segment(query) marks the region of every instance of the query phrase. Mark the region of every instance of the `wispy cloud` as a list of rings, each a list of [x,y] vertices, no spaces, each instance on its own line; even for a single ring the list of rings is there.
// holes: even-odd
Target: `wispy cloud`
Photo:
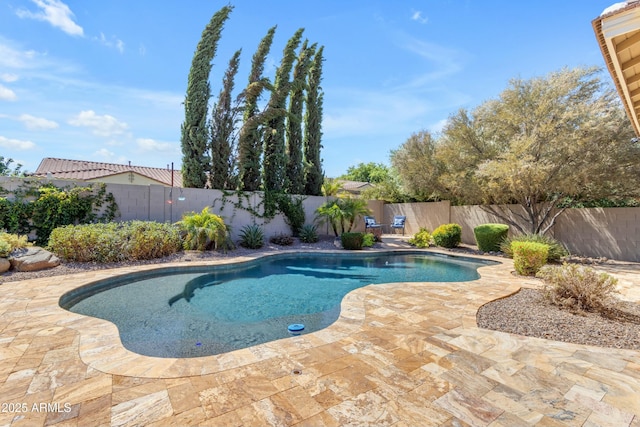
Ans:
[[[23,114],[18,117],[18,120],[25,124],[27,129],[32,130],[49,130],[58,128],[59,126],[57,122],[43,118],[37,117],[27,114]]]
[[[74,21],[74,15],[70,8],[64,2],[57,0],[31,0],[40,9],[34,12],[24,9],[18,9],[16,13],[20,18],[25,18],[48,22],[54,27],[59,29],[68,34],[74,36],[84,36],[83,28]]]
[[[110,151],[105,148],[101,148],[103,149],[98,150],[93,153],[93,157],[97,160],[103,161],[109,163],[126,163],[128,159],[124,156],[119,156],[115,153]]]
[[[428,18],[425,16],[424,16],[422,11],[413,11],[412,14],[411,19],[421,24],[425,24],[428,22]]]
[[[171,143],[165,142],[160,142],[153,139],[147,138],[139,138],[136,140],[136,144],[140,152],[156,152],[160,151],[163,152],[167,152],[177,150],[176,145]]]
[[[100,37],[94,37],[94,39],[106,47],[113,48],[117,49],[120,53],[124,53],[125,43],[120,39],[112,35],[111,38],[107,38],[104,33],[100,33]]]
[[[17,100],[17,96],[15,92],[7,87],[1,84],[0,85],[0,100],[5,101],[13,101]]]
[[[85,111],[82,111],[76,116],[68,121],[70,125],[78,127],[86,127],[91,129],[93,134],[98,136],[109,137],[115,135],[123,134],[129,127],[126,123],[121,122],[114,117],[109,115],[98,115],[92,110]]]
[[[4,74],[0,74],[0,80],[5,81],[3,82],[11,83],[16,81],[19,79],[18,75],[14,74],[6,73],[2,73]]]
[[[0,136],[0,147],[8,149],[17,150],[21,151],[28,150],[35,148],[37,146],[33,142],[26,140],[21,140],[17,139],[7,138],[3,136]]]

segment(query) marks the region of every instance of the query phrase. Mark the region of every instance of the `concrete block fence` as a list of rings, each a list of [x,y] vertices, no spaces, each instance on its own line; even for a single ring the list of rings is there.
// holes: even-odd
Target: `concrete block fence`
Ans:
[[[165,187],[158,185],[136,185],[107,183],[107,190],[113,194],[120,210],[120,220],[148,220],[162,222],[176,222],[187,212],[198,212],[208,205],[214,213],[222,216],[230,226],[233,240],[237,239],[239,232],[245,225],[255,223],[264,227],[266,237],[291,232],[281,214],[270,220],[265,220],[235,206],[239,202],[237,196],[225,197],[222,191],[216,190]],[[558,219],[550,234],[565,244],[572,253],[594,257],[603,257],[624,261],[640,262],[640,208],[586,208],[582,209],[568,209]],[[371,199],[368,205],[376,219],[383,224],[392,224],[394,214],[407,216],[405,234],[412,235],[423,226],[432,231],[439,225],[452,222],[460,224],[463,230],[462,239],[464,243],[474,244],[473,227],[486,223],[499,223],[504,222],[477,206],[452,206],[448,201],[438,202],[390,204]],[[306,196],[304,203],[308,223],[312,223],[315,217],[315,210],[329,199],[319,196]],[[23,178],[0,177],[0,185],[9,193],[24,183]],[[240,201],[243,206],[249,206],[260,211],[262,193],[256,191]],[[89,185],[85,182],[79,181],[41,179],[42,183],[50,182],[59,187]],[[328,225],[318,227],[320,234],[328,235],[333,234]],[[364,224],[361,220],[356,223],[354,231],[364,231]]]

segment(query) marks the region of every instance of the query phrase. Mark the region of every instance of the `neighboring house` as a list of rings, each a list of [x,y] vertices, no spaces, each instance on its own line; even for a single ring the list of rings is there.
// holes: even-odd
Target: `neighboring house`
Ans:
[[[118,164],[53,158],[44,158],[35,172],[29,175],[45,178],[79,180],[90,182],[98,182],[124,184],[149,185],[160,185],[168,187],[182,187],[182,176],[179,170],[173,171],[169,168],[160,168],[140,166]]]
[[[341,192],[346,193],[344,192],[354,195],[360,195],[363,191],[374,187],[375,186],[368,182],[351,181],[347,180],[342,180],[338,179],[337,182],[341,183],[342,187]]]
[[[640,136],[640,0],[629,0],[624,2],[617,3],[605,9],[599,17],[591,21],[608,70],[612,77],[626,110],[627,114],[633,125],[636,135]]]

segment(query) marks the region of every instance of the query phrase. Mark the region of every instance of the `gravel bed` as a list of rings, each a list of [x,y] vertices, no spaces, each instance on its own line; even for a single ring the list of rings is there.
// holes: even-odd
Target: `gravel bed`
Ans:
[[[640,350],[640,303],[621,302],[605,316],[597,313],[588,313],[576,314],[548,303],[540,290],[524,288],[519,292],[509,297],[490,302],[481,307],[477,314],[477,325],[482,328],[528,336],[595,346]],[[8,272],[0,275],[0,283],[78,273],[88,271],[138,265],[156,264],[246,256],[267,252],[335,249],[333,237],[323,237],[319,242],[311,244],[303,243],[296,239],[291,246],[280,246],[267,242],[263,248],[255,250],[240,247],[226,252],[210,251],[201,253],[191,252],[182,252],[160,259],[106,264],[86,263],[63,263],[59,266],[51,269],[34,272]],[[462,255],[471,253],[482,254],[473,247],[462,247],[449,251]]]

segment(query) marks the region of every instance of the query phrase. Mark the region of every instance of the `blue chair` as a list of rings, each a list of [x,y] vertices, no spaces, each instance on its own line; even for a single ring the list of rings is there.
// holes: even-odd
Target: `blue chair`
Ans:
[[[394,229],[402,229],[402,234],[404,237],[405,228],[406,216],[396,215],[393,220],[392,224],[390,224],[390,227]]]
[[[376,222],[376,221],[375,217],[369,216],[364,216],[365,226],[365,233],[370,229],[380,229],[381,231],[382,225],[382,224]]]

